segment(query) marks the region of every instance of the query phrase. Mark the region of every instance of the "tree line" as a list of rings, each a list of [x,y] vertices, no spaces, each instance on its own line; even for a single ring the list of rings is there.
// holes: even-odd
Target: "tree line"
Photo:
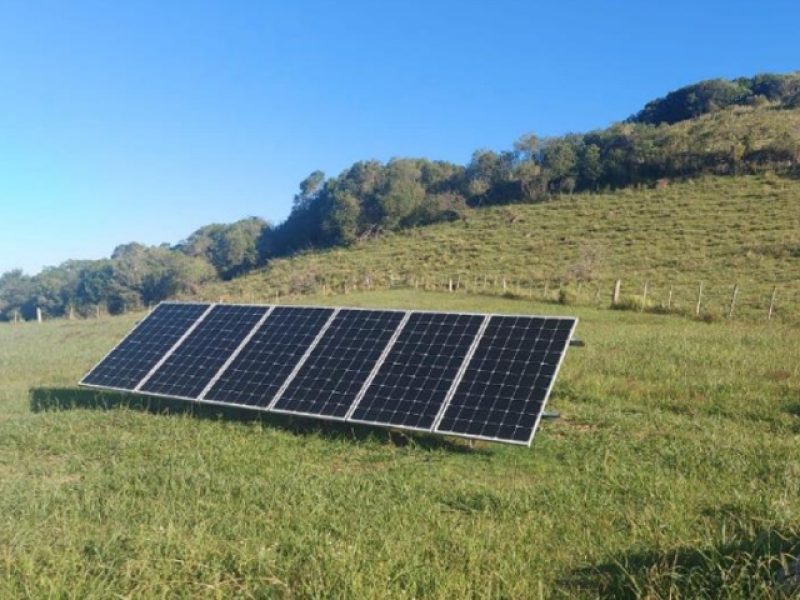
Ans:
[[[385,163],[373,160],[357,162],[334,178],[316,170],[301,182],[289,217],[276,227],[255,216],[232,224],[214,224],[199,229],[177,245],[149,247],[134,243],[116,247],[110,258],[96,261],[69,261],[30,277],[17,270],[0,275],[0,319],[33,318],[37,306],[50,316],[87,312],[100,305],[112,313],[153,303],[178,294],[191,294],[209,280],[233,278],[279,257],[306,250],[346,245],[389,231],[462,218],[469,210],[491,205],[544,201],[555,195],[606,190],[638,185],[665,185],[670,180],[707,174],[736,174],[766,171],[797,173],[800,156],[800,72],[784,75],[759,75],[752,78],[706,81],[684,87],[646,105],[642,110],[625,121],[600,130],[549,138],[527,134],[505,151],[477,150],[467,165],[424,159],[393,159]]]

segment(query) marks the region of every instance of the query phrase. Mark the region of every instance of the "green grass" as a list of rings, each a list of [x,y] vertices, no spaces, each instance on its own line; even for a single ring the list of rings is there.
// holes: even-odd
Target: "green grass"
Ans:
[[[204,290],[205,297],[249,300],[318,292],[387,287],[389,283],[443,289],[451,278],[460,289],[502,295],[502,280],[506,278],[506,292],[553,302],[560,280],[577,292],[576,275],[592,280],[582,284],[576,302],[591,306],[609,306],[614,279],[622,279],[623,303],[639,307],[646,281],[648,285],[648,304],[655,310],[666,306],[672,288],[671,310],[694,315],[700,281],[704,286],[701,314],[706,318],[727,317],[734,284],[740,286],[734,317],[765,321],[773,288],[777,286],[776,318],[800,321],[800,180],[763,176],[710,178],[670,184],[666,189],[623,190],[613,193],[564,196],[536,205],[513,205],[471,211],[465,220],[390,234],[349,247],[273,261],[268,268],[224,284],[213,285]]]
[[[668,316],[557,306],[503,298],[400,291],[307,299],[303,301],[499,312],[576,313],[581,319],[578,332],[588,346],[570,350],[551,403],[563,419],[544,423],[531,449],[482,443],[471,449],[464,442],[326,425],[179,408],[183,405],[73,390],[75,382],[140,316],[0,326],[0,598],[91,597],[466,598],[782,598],[792,593],[780,579],[781,565],[800,550],[800,330],[780,323],[717,322],[709,324]]]

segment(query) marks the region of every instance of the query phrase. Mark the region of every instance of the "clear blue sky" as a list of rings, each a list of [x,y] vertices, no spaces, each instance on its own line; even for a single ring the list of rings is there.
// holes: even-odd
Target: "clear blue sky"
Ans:
[[[800,70],[800,2],[613,2],[408,1],[400,2],[143,1],[47,2],[20,0],[0,4],[0,272],[19,266],[30,273],[70,258],[100,258],[123,242],[175,243],[201,225],[258,215],[277,223],[287,216],[298,182],[316,168],[333,176],[358,159],[421,156],[465,163],[476,148],[505,149],[524,132],[552,135],[596,128],[627,117],[650,99],[700,79]]]

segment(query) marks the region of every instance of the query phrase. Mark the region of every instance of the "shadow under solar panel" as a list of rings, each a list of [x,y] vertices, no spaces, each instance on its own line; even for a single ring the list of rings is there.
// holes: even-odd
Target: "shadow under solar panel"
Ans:
[[[81,380],[81,385],[100,387],[125,391],[133,391],[139,383],[174,345],[209,308],[209,304],[161,303],[133,329],[130,334],[126,337]]]

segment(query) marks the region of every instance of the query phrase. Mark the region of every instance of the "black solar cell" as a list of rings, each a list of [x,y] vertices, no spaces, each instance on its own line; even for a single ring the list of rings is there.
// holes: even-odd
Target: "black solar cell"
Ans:
[[[208,304],[192,304],[164,303],[157,306],[131,333],[85,376],[81,383],[87,385],[127,390],[133,390],[147,374],[208,308]]]
[[[258,330],[205,396],[207,400],[266,408],[279,389],[334,311],[328,308],[301,308],[277,306]]]
[[[493,316],[435,430],[441,433],[449,433],[487,439],[510,441],[529,444],[576,321],[570,318],[544,318]]]
[[[216,305],[209,313],[141,387],[142,391],[164,395],[196,399],[230,356],[267,311],[268,307],[258,306],[226,305]]]
[[[392,348],[350,418],[355,421],[417,429],[430,429],[465,357],[468,349],[483,320],[484,316],[438,313],[412,313]]]
[[[299,413],[341,419],[345,417],[350,407],[403,317],[402,312],[342,309],[288,386],[272,408],[277,411]]]

